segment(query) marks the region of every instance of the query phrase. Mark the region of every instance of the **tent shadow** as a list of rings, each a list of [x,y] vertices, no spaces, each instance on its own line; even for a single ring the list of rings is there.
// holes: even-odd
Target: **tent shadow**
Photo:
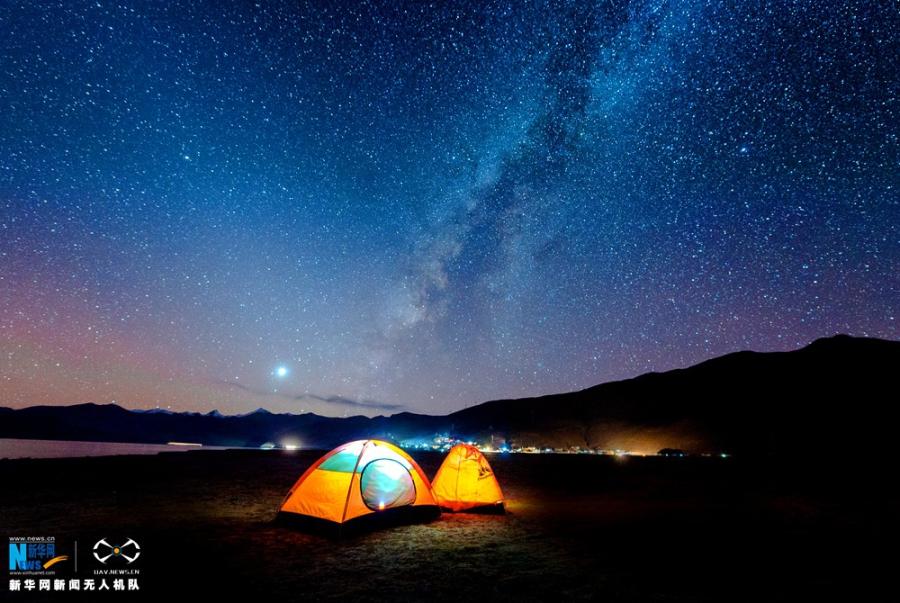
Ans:
[[[456,515],[466,514],[485,515],[505,515],[508,513],[503,502],[487,505],[481,505],[476,507],[468,508],[456,511],[448,508],[442,507],[442,511]]]
[[[442,514],[439,507],[428,505],[395,508],[359,517],[340,523],[295,513],[279,512],[273,521],[274,525],[295,529],[302,532],[334,539],[340,539],[369,533],[394,527],[432,522]]]

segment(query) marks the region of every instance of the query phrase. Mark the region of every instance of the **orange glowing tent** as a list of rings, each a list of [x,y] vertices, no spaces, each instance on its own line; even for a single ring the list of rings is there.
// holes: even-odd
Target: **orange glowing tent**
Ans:
[[[504,512],[504,498],[498,482],[485,456],[476,447],[461,443],[451,448],[433,480],[432,489],[436,501],[440,507],[456,512],[476,510],[482,512],[487,511]]]
[[[306,470],[290,490],[282,503],[279,515],[281,519],[319,520],[340,526],[352,521],[372,516],[402,516],[406,519],[431,519],[439,515],[440,511],[432,495],[429,480],[413,459],[402,449],[389,443],[376,440],[361,440],[347,443],[326,454]]]

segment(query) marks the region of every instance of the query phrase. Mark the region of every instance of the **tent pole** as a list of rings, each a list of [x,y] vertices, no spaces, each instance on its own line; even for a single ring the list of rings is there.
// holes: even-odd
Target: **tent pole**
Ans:
[[[353,481],[358,469],[359,464],[367,446],[368,446],[371,441],[367,440],[362,447],[351,474],[351,481],[349,485],[341,519],[341,527],[346,520],[346,515],[349,503],[349,499],[352,491]]]

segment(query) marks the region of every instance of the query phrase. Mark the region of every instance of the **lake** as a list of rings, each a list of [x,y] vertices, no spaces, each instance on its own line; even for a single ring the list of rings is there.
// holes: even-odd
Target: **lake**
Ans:
[[[30,439],[8,439],[0,438],[0,459],[85,457],[125,455],[145,455],[166,452],[196,450],[201,447],[185,445],[129,443],[48,440]],[[219,447],[203,447],[203,449],[223,449]]]

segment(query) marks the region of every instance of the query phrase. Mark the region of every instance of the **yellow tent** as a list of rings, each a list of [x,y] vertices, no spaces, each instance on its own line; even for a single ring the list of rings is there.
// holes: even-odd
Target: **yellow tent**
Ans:
[[[301,476],[288,493],[280,508],[280,517],[288,519],[313,518],[341,525],[356,519],[376,515],[397,515],[400,510],[413,511],[417,518],[433,518],[440,513],[432,495],[429,481],[415,461],[402,449],[386,442],[374,440],[359,440],[342,445],[322,457]]]
[[[468,444],[460,443],[451,448],[433,480],[432,489],[436,501],[441,507],[455,512],[468,510],[491,511],[503,512],[504,508],[504,498],[498,482],[487,460],[477,448]]]

